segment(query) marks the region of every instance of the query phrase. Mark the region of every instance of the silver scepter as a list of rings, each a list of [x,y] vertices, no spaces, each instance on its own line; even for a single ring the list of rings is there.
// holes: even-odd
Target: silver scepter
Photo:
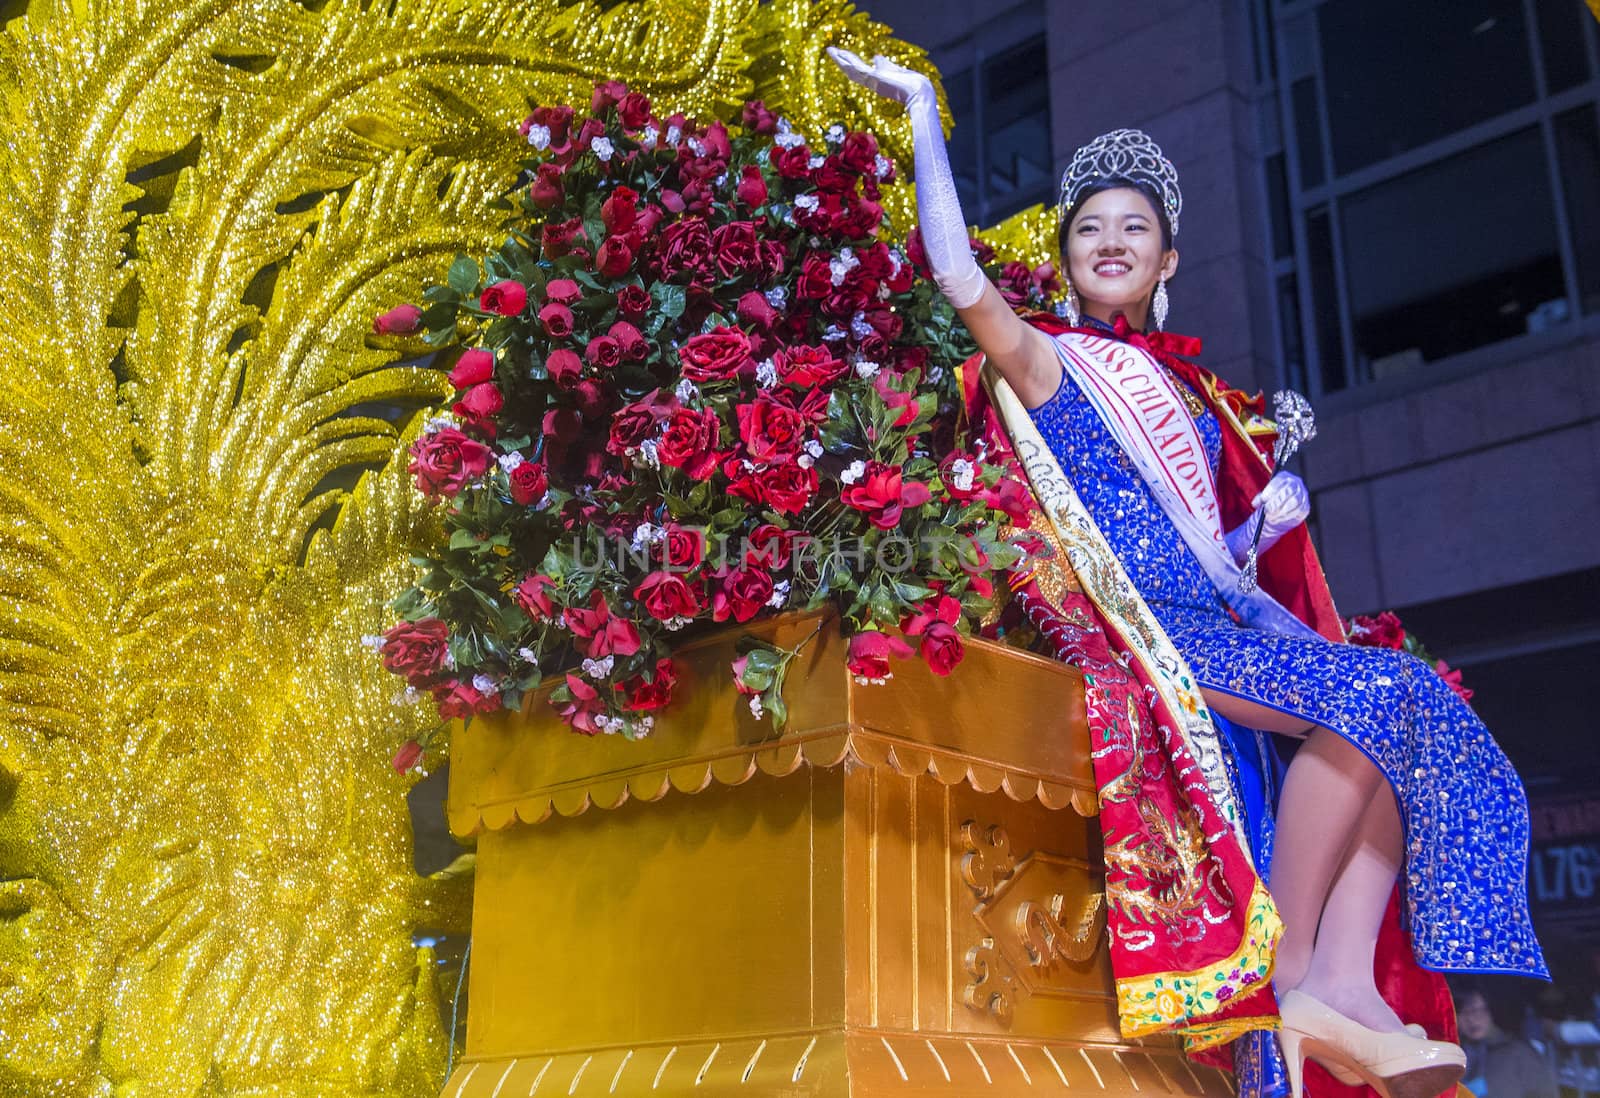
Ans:
[[[1293,390],[1280,390],[1274,394],[1273,403],[1278,435],[1274,447],[1274,471],[1280,469],[1297,451],[1302,444],[1316,438],[1315,416],[1311,406],[1304,396]],[[1247,593],[1257,590],[1258,549],[1265,522],[1265,506],[1259,512],[1240,580],[1240,589]]]

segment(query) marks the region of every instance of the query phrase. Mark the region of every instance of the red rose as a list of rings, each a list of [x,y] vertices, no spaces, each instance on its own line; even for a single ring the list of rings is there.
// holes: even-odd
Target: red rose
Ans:
[[[583,222],[579,216],[564,222],[546,222],[541,229],[541,249],[545,257],[552,259],[568,255],[572,250],[576,241],[583,235]]]
[[[533,124],[546,127],[550,132],[550,149],[558,151],[567,144],[570,134],[570,124],[574,116],[573,108],[566,106],[536,108],[519,129],[525,138]]]
[[[541,308],[538,315],[546,334],[553,338],[565,338],[572,333],[574,320],[572,312],[567,306],[556,303],[550,303]]]
[[[606,388],[591,377],[579,381],[572,391],[575,403],[584,420],[593,421],[605,416],[611,406],[611,398]]]
[[[936,623],[954,625],[960,620],[961,608],[958,600],[950,596],[941,594],[925,602],[916,613],[904,617],[901,622],[902,631],[909,636],[920,636]]]
[[[931,273],[919,225],[912,229],[908,237],[905,251],[916,273],[920,274],[924,277],[929,277]]]
[[[837,156],[828,156],[820,167],[813,172],[812,180],[820,191],[835,193],[853,191],[857,184],[857,175],[846,169]]]
[[[705,537],[703,529],[681,526],[675,523],[668,523],[665,528],[666,532],[666,557],[668,565],[675,568],[686,569],[692,568],[700,564],[703,558]]]
[[[556,588],[554,581],[546,575],[539,574],[526,576],[512,592],[513,601],[534,621],[552,619],[556,613],[555,604],[549,593]]]
[[[670,701],[677,679],[671,659],[662,658],[657,660],[652,679],[647,684],[641,676],[636,676],[622,685],[627,700],[625,708],[632,712],[645,712],[665,707]]]
[[[778,119],[776,114],[769,109],[762,100],[752,100],[745,103],[741,115],[741,123],[745,129],[757,134],[766,135],[776,133]]]
[[[656,571],[647,576],[634,590],[635,597],[639,599],[649,614],[658,621],[667,621],[676,617],[696,617],[703,609],[699,597],[680,574],[668,571]]]
[[[485,382],[471,387],[451,408],[455,413],[465,419],[476,421],[488,420],[499,414],[503,407],[504,402],[502,393],[493,383]]]
[[[637,204],[639,196],[637,192],[627,186],[619,186],[614,189],[601,205],[601,218],[607,233],[617,235],[626,235],[632,230],[638,217]]]
[[[419,329],[422,310],[418,306],[411,304],[402,304],[374,318],[373,331],[378,334],[389,335],[402,335],[414,333]]]
[[[562,389],[572,389],[578,384],[582,373],[582,362],[575,351],[563,348],[551,352],[545,361],[545,368],[550,378]],[[562,308],[559,306],[547,306],[547,308]]]
[[[1463,701],[1470,702],[1474,695],[1474,691],[1464,686],[1460,669],[1451,669],[1444,661],[1440,660],[1433,665],[1435,671]]]
[[[915,421],[920,411],[917,399],[914,391],[900,392],[894,389],[890,383],[890,376],[885,372],[881,372],[872,379],[872,387],[890,410],[898,409],[898,416],[891,426],[898,427],[908,426]]]
[[[964,645],[957,630],[951,625],[938,621],[928,626],[923,635],[919,651],[929,667],[937,675],[946,677],[964,656]]]
[[[858,174],[867,174],[873,171],[878,153],[878,145],[874,136],[865,132],[849,132],[846,137],[838,153],[841,163],[850,170]]]
[[[525,286],[515,281],[506,280],[494,283],[487,287],[480,296],[480,308],[484,311],[508,317],[519,316],[525,307],[527,299],[527,290]]]
[[[1350,641],[1357,645],[1389,648],[1399,650],[1405,647],[1405,630],[1399,618],[1389,610],[1374,616],[1358,615],[1352,619],[1348,631]]]
[[[751,289],[739,298],[736,308],[737,316],[740,321],[764,333],[770,332],[780,315],[767,301],[762,293]]]
[[[926,486],[917,482],[903,482],[900,468],[869,460],[863,473],[857,481],[842,488],[839,498],[848,505],[866,514],[871,524],[880,529],[890,529],[898,525],[904,506],[917,506],[928,501],[930,494]]]
[[[849,366],[835,358],[827,348],[801,345],[784,349],[775,356],[775,365],[780,379],[785,383],[803,390],[816,389],[830,384],[847,372]]]
[[[774,582],[770,572],[762,570],[743,569],[729,572],[718,576],[719,582],[712,596],[712,613],[714,621],[721,622],[731,617],[739,623],[747,622],[761,611],[774,593]]]
[[[737,405],[735,409],[739,435],[751,460],[759,464],[768,464],[788,460],[797,456],[809,433],[806,421],[795,409],[764,391],[751,403]]]
[[[731,378],[751,365],[751,344],[747,335],[738,329],[719,325],[711,331],[686,340],[679,349],[679,354],[683,376],[695,381],[721,380]]]
[[[797,283],[796,292],[798,297],[805,300],[820,300],[832,292],[832,278],[829,257],[818,253],[812,253],[806,257],[801,266],[801,272]]]
[[[711,235],[704,220],[697,217],[689,217],[670,225],[661,233],[657,260],[661,277],[669,280],[688,273],[695,281],[708,274],[711,261]]]
[[[782,514],[796,514],[805,508],[818,489],[818,478],[815,468],[803,468],[796,463],[787,463],[760,471],[757,475],[762,501]]]
[[[541,163],[536,170],[536,175],[529,192],[531,202],[540,209],[550,209],[561,203],[564,197],[562,182],[563,171],[560,167],[552,163]]]
[[[657,452],[660,461],[664,464],[681,468],[694,480],[703,480],[709,475],[719,458],[715,451],[719,436],[721,423],[714,410],[709,408],[696,411],[680,407],[667,421]]]
[[[578,676],[569,672],[564,678],[570,700],[558,703],[553,697],[551,703],[565,722],[575,730],[590,735],[598,734],[600,728],[593,718],[605,712],[605,704],[599,700],[598,691],[590,684]]]
[[[736,189],[737,198],[743,204],[753,209],[761,206],[768,200],[769,192],[760,168],[754,165],[747,165],[742,169],[740,180]]]
[[[599,590],[593,590],[586,606],[570,606],[562,611],[562,621],[573,635],[581,640],[591,639],[610,616],[610,610],[603,593]]]
[[[548,476],[544,465],[538,462],[524,461],[513,469],[508,475],[510,491],[514,502],[524,506],[535,503],[543,498],[548,488]]]
[[[1003,512],[1015,523],[1024,523],[1034,506],[1033,498],[1028,488],[1016,480],[1009,478],[1002,478],[994,488],[983,488],[979,493],[986,505]]]
[[[717,270],[725,280],[755,269],[759,263],[757,227],[751,222],[739,221],[722,225],[713,232],[711,242]]]
[[[575,409],[562,407],[548,410],[541,422],[541,433],[559,447],[565,447],[577,439],[582,427],[581,417]]]
[[[585,653],[590,659],[602,659],[608,655],[621,656],[633,655],[639,650],[641,642],[636,626],[630,621],[622,617],[608,616],[599,625],[584,647]]]
[[[423,749],[418,741],[412,739],[407,741],[396,753],[391,760],[391,764],[397,773],[404,775],[417,765],[423,755]]]
[[[382,663],[388,671],[402,676],[414,686],[424,686],[430,677],[444,671],[450,665],[448,644],[450,635],[447,624],[438,618],[428,618],[417,621],[401,621],[385,632],[382,650]]]
[[[629,94],[626,84],[621,81],[614,80],[595,83],[591,99],[591,113],[597,116],[601,114],[609,107],[617,103]]]
[[[744,568],[765,568],[770,571],[778,570],[789,564],[796,532],[784,529],[770,523],[762,523],[747,538],[743,561]]]
[[[875,630],[856,633],[850,639],[847,657],[847,669],[852,675],[870,679],[882,680],[890,677],[889,656],[904,658],[911,655],[914,650],[903,639]]]
[[[493,453],[488,447],[453,428],[447,428],[420,436],[410,447],[411,461],[407,470],[415,477],[418,488],[426,495],[433,499],[454,496],[470,481],[482,475],[493,461]]]
[[[612,369],[620,363],[622,358],[622,345],[615,339],[610,336],[600,336],[590,341],[585,350],[585,359],[591,365],[599,369]]]
[[[618,411],[611,420],[606,447],[607,451],[619,457],[653,435],[660,420],[657,410],[642,402],[627,405]]]
[[[495,357],[490,351],[475,348],[463,352],[449,376],[452,386],[459,390],[464,390],[478,384],[492,380],[494,373]]]
[[[618,278],[627,272],[633,264],[634,250],[625,238],[618,236],[609,236],[602,243],[595,258],[598,272],[606,278]]]
[[[576,281],[570,279],[558,278],[550,281],[545,288],[545,295],[548,301],[567,306],[575,304],[582,296],[581,289]]]
[[[495,712],[500,706],[501,699],[498,691],[481,692],[472,685],[458,680],[451,680],[433,688],[433,694],[438,712],[442,718],[454,720]]]
[[[773,148],[770,155],[770,162],[775,171],[783,178],[794,180],[803,180],[808,178],[810,172],[809,163],[811,152],[805,144],[784,148]]]
[[[643,317],[652,304],[650,293],[643,286],[630,285],[622,287],[617,293],[617,306],[620,315],[638,318]]]
[[[845,203],[839,194],[819,191],[814,193],[817,203],[814,208],[807,210],[797,206],[795,210],[795,219],[798,226],[807,231],[817,233],[836,233],[845,212]]]
[[[634,92],[625,95],[617,104],[619,118],[624,128],[630,131],[640,131],[650,122],[652,107],[651,101],[642,94]]]
[[[644,361],[649,356],[649,345],[639,330],[633,324],[620,320],[612,324],[606,334],[620,345],[623,360],[631,361]]]

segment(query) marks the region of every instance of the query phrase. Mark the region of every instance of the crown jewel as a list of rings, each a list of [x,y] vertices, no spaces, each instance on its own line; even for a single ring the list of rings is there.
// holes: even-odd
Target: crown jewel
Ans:
[[[1178,233],[1182,199],[1175,168],[1148,134],[1136,129],[1120,129],[1102,135],[1077,150],[1062,177],[1059,204],[1060,215],[1065,220],[1078,201],[1084,189],[1092,184],[1113,179],[1122,179],[1150,185],[1160,196],[1173,236]]]

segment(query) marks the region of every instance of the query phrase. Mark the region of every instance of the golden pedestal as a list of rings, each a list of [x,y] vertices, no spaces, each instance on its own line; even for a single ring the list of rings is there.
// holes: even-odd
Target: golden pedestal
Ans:
[[[682,651],[677,697],[646,742],[572,735],[539,699],[523,714],[478,721],[453,739],[449,802],[451,830],[478,842],[466,1057],[444,1087],[446,1098],[614,1095],[722,1095],[836,1098],[1074,1092],[1232,1094],[1227,1075],[1187,1064],[1174,1042],[1129,1043],[1119,1038],[1104,931],[1101,859],[1080,676],[1059,663],[975,641],[954,676],[941,680],[916,661],[899,662],[887,685],[857,685],[845,671],[844,641],[830,624],[805,649],[786,679],[791,722],[781,737],[753,718],[731,685],[732,636],[710,638]],[[788,648],[813,631],[815,616],[786,616],[758,630]]]

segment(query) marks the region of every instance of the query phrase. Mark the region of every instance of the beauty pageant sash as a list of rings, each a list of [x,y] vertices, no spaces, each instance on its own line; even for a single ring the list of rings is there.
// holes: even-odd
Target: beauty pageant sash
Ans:
[[[1319,635],[1260,587],[1246,593],[1240,586],[1241,571],[1224,542],[1216,487],[1199,431],[1171,382],[1148,353],[1123,341],[1068,331],[1053,339],[1066,373],[1086,396],[1212,581],[1227,606],[1249,627],[1302,637]]]

